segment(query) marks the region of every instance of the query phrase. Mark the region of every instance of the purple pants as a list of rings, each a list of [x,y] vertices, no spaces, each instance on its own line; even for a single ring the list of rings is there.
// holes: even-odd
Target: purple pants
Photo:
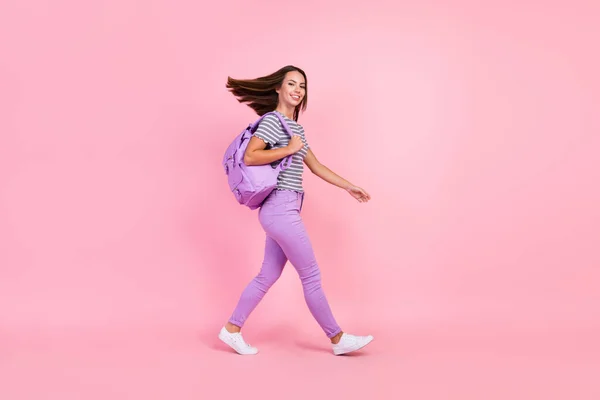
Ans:
[[[303,199],[303,193],[287,190],[275,190],[265,201],[259,211],[259,220],[266,233],[265,255],[260,272],[249,284],[242,293],[238,304],[231,317],[229,322],[241,328],[250,314],[262,299],[269,289],[279,278],[288,259],[296,270],[302,283],[305,300],[311,313],[326,334],[330,338],[338,334],[341,330],[334,318],[321,285],[321,274],[311,244],[300,215]]]

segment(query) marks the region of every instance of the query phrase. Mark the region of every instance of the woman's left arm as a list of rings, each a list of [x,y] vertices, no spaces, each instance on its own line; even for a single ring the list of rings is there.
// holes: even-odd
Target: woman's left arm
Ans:
[[[366,202],[372,198],[364,189],[354,185],[332,171],[327,167],[318,161],[318,160],[310,148],[309,147],[306,157],[304,158],[304,162],[310,170],[311,172],[325,181],[333,185],[341,188],[345,190],[356,199],[360,202]]]

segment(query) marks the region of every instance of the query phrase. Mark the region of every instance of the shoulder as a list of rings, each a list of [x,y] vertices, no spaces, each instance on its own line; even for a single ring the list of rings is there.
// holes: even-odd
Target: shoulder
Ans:
[[[282,126],[280,121],[276,116],[272,114],[267,114],[269,115],[264,116],[260,122],[258,126],[258,129],[263,130],[265,129],[274,131],[278,131],[282,129]]]
[[[271,113],[267,115],[262,119],[260,124],[273,125],[280,126],[281,124],[279,118],[275,115]]]
[[[283,127],[279,119],[276,115],[270,114],[264,117],[261,121],[258,126],[257,131],[264,132],[268,132],[274,136],[281,136],[283,131]]]
[[[304,130],[303,126],[296,121],[295,121],[284,116],[284,120],[289,128],[296,132],[296,133],[303,132]]]
[[[280,123],[279,119],[273,113],[268,115],[264,116],[258,125],[254,134],[256,136],[264,140],[270,144],[273,145],[282,140],[285,136],[283,132],[283,128]]]

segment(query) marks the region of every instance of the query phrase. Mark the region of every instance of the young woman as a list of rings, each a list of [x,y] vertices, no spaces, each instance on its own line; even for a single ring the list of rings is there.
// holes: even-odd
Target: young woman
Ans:
[[[305,299],[311,313],[332,343],[333,353],[339,355],[358,350],[373,340],[372,336],[356,336],[343,332],[334,318],[321,285],[321,275],[312,247],[300,214],[304,198],[302,182],[304,162],[311,172],[331,184],[344,189],[359,202],[366,202],[371,199],[368,193],[339,176],[318,161],[306,140],[303,127],[297,123],[300,111],[307,108],[307,81],[305,72],[295,66],[286,66],[273,74],[252,80],[240,80],[229,78],[226,86],[240,102],[247,103],[259,116],[275,111],[281,115],[295,135],[289,138],[276,115],[268,115],[262,120],[247,147],[243,161],[248,165],[274,164],[292,154],[292,164],[279,174],[277,188],[266,199],[259,210],[259,220],[266,233],[265,255],[260,272],[245,289],[231,317],[219,334],[219,338],[240,354],[255,354],[259,351],[245,342],[240,331],[250,314],[280,276],[288,259],[296,270],[301,280]]]

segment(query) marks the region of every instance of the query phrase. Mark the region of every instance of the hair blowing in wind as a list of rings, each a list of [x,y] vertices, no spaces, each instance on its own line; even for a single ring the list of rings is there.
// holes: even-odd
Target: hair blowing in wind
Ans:
[[[260,116],[261,116],[276,109],[279,99],[276,90],[280,88],[283,81],[287,73],[291,71],[297,71],[303,75],[307,88],[307,80],[305,72],[301,69],[292,65],[288,65],[269,75],[253,79],[235,79],[228,76],[226,87],[237,99],[241,103],[245,103],[255,111]],[[307,108],[307,101],[308,89],[306,89],[306,93],[301,103],[294,109],[294,120],[298,120],[299,113]]]

